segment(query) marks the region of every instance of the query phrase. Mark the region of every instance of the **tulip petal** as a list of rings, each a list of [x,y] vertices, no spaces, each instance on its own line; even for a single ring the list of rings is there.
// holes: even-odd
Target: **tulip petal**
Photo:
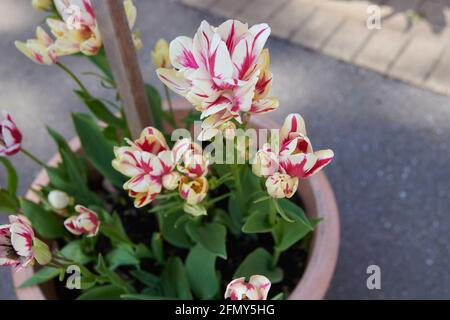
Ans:
[[[187,95],[191,87],[190,82],[185,78],[181,72],[177,72],[176,70],[171,69],[157,68],[157,74],[160,80],[168,87],[176,93],[182,96]]]
[[[237,20],[232,20],[230,19],[221,24],[218,28],[216,32],[220,35],[221,39],[225,42],[230,55],[232,55],[235,47],[240,40],[245,36],[248,31],[248,23],[243,23]]]
[[[293,114],[289,114],[286,118],[281,129],[280,135],[281,143],[283,144],[286,140],[290,139],[290,134],[293,133],[299,133],[303,135],[303,136],[307,136],[305,124],[304,120],[299,114],[295,113]]]
[[[277,109],[279,106],[279,99],[275,97],[269,97],[271,98],[266,98],[257,100],[253,102],[249,111],[250,113],[259,114],[270,112]]]
[[[202,68],[209,74],[210,78],[213,82],[217,79],[218,80],[230,79],[233,72],[233,66],[230,55],[227,49],[225,42],[220,38],[219,34],[215,33],[214,32],[211,27],[206,21],[203,20],[193,40],[193,51],[195,59],[201,68]]]
[[[170,44],[170,48],[169,52],[172,65],[176,68],[182,71],[192,69],[198,69],[198,65],[194,57],[193,50],[193,41],[191,38],[184,36],[180,36],[173,40]]]
[[[254,275],[250,277],[249,282],[251,284],[258,290],[260,296],[259,300],[266,300],[269,291],[271,286],[271,282],[270,281],[267,277],[260,275]]]
[[[31,223],[25,217],[13,216],[9,217],[11,225],[10,229],[11,235],[11,243],[14,249],[18,255],[25,257],[29,257],[32,253],[33,240],[34,236],[34,232],[31,227]]]
[[[313,166],[309,169],[308,174],[308,176],[310,176],[321,170],[324,167],[329,164],[332,160],[334,156],[334,152],[329,149],[325,149],[327,150],[323,150],[317,151],[314,154],[315,158],[316,156],[316,161]]]
[[[232,58],[233,63],[237,74],[238,79],[244,80],[249,78],[256,70],[257,64],[257,60],[271,32],[270,27],[266,24],[259,24],[255,25],[249,29],[249,34],[237,44],[233,53]]]

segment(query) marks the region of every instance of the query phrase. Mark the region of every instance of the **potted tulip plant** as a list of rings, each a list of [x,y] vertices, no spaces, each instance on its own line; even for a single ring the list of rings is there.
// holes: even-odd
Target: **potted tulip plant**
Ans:
[[[0,210],[9,214],[10,224],[0,226],[0,265],[14,267],[13,276],[22,289],[50,282],[57,298],[98,299],[213,299],[219,298],[259,300],[285,298],[294,290],[311,255],[311,236],[315,228],[326,222],[307,216],[302,208],[312,203],[311,211],[318,211],[322,201],[329,201],[333,212],[334,198],[323,183],[325,198],[313,200],[298,194],[299,182],[313,175],[332,161],[332,150],[313,151],[303,118],[298,114],[289,114],[279,130],[272,130],[268,136],[261,134],[264,128],[252,119],[278,108],[278,99],[270,95],[273,77],[269,69],[269,52],[264,47],[271,31],[267,24],[248,25],[235,20],[228,20],[216,28],[203,21],[193,38],[181,36],[169,43],[159,40],[152,54],[158,77],[162,81],[168,108],[163,108],[158,90],[147,83],[146,88],[155,124],[144,129],[139,137],[131,137],[119,95],[115,102],[93,96],[79,78],[60,61],[63,56],[73,54],[90,59],[99,71],[93,73],[109,91],[117,89],[111,74],[90,0],[33,1],[34,7],[49,13],[46,23],[55,39],[38,26],[35,39],[16,43],[17,48],[37,64],[58,66],[76,82],[75,93],[91,113],[73,113],[72,118],[78,137],[68,143],[52,128],[47,129],[58,148],[58,156],[46,164],[22,147],[22,134],[8,113],[0,123],[0,159],[8,174],[7,187],[0,190]],[[26,198],[17,196],[17,174],[9,157],[19,152],[44,167]],[[191,107],[182,109],[172,105],[169,90],[185,98]],[[131,29],[137,16],[132,0],[125,0],[124,5]],[[335,264],[337,242],[330,258],[325,290]],[[143,47],[138,33],[133,34],[136,49]],[[24,269],[30,277],[23,281]],[[45,297],[52,297],[48,289]]]

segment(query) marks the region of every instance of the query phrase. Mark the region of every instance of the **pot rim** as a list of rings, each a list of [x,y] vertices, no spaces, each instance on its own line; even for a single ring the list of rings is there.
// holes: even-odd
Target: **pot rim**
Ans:
[[[324,220],[318,225],[314,231],[306,268],[298,284],[288,298],[290,300],[319,300],[324,298],[331,281],[337,261],[339,248],[340,232],[339,214],[333,190],[325,174],[321,171],[311,177],[300,181],[298,192],[304,203],[306,214],[311,218],[320,218]],[[12,277],[18,300],[42,300],[58,298],[51,289],[40,286],[32,286],[25,288],[18,288],[22,283],[34,274],[34,268],[29,268],[16,271],[12,268]],[[39,189],[50,181],[44,169],[39,172],[26,195],[27,200],[38,202],[39,199],[30,189]],[[268,129],[280,127],[278,123],[264,115],[254,118],[250,122],[258,127]],[[68,142],[72,150],[77,151],[81,149],[80,140],[76,137]],[[57,152],[48,163],[52,167],[59,163],[61,159]],[[187,109],[185,105],[176,103],[175,108],[179,110]]]

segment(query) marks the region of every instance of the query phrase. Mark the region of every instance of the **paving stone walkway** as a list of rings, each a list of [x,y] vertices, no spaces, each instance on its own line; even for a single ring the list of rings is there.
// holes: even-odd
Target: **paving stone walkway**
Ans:
[[[252,0],[248,1],[236,0],[180,0],[186,5],[205,10],[222,17],[234,18],[251,23],[266,22],[270,24],[274,36],[295,43],[331,56],[338,59],[371,69],[388,76],[450,96],[450,0],[380,0],[376,1],[322,0]],[[369,29],[367,25],[368,19],[379,12],[381,19],[381,29]]]

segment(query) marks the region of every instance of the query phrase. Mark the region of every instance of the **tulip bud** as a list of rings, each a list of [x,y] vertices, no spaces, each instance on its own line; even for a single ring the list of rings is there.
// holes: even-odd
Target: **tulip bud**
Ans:
[[[156,44],[154,49],[151,54],[152,56],[153,64],[154,64],[156,68],[168,68],[171,66],[170,61],[169,50],[169,46],[168,42],[164,39],[159,39]]]
[[[277,172],[269,177],[266,181],[266,185],[267,191],[270,196],[274,198],[289,198],[293,196],[298,187],[298,183],[299,179],[296,177],[292,177],[286,174],[279,173]]]
[[[225,299],[238,300],[266,300],[269,291],[271,286],[270,280],[264,276],[260,275],[254,275],[250,277],[248,284],[244,277],[240,278],[234,280],[229,283],[226,289],[225,295]]]
[[[33,245],[36,240],[35,235],[30,222],[25,216],[18,216],[10,215],[9,220],[10,224],[0,226],[0,266],[11,266],[19,268],[22,268],[30,266],[34,263],[35,253],[35,249]],[[43,262],[47,261],[44,257]]]
[[[32,0],[32,5],[34,9],[42,11],[51,10],[53,6],[53,1],[51,0]]]
[[[256,153],[252,167],[252,170],[254,174],[260,177],[267,177],[273,174],[278,171],[278,163],[276,154],[270,150],[270,149],[266,148],[261,150]]]
[[[56,48],[52,39],[41,27],[37,27],[36,32],[36,39],[30,39],[25,42],[16,41],[15,45],[17,49],[34,62],[43,65],[51,65],[56,63],[57,59]]]
[[[181,181],[181,176],[178,172],[174,171],[170,173],[165,175],[162,177],[162,181],[163,187],[167,189],[168,190],[175,190],[179,185],[180,179]]]
[[[194,180],[190,180],[188,177],[184,176],[181,180],[179,188],[180,196],[185,199],[188,204],[192,205],[196,205],[203,201],[207,194],[208,188],[208,180],[204,177],[199,177]]]
[[[192,143],[189,149],[183,154],[181,163],[179,163],[177,167],[179,171],[188,177],[192,179],[202,176],[206,175],[208,171],[209,163],[208,159],[204,156],[201,148],[197,143]]]
[[[3,119],[0,118],[0,156],[10,156],[15,154],[20,151],[22,139],[22,135],[16,125],[13,121],[11,117],[7,112],[3,111]]]
[[[207,215],[207,211],[205,207],[202,205],[191,205],[187,203],[185,203],[183,207],[184,211],[187,213],[193,215],[191,216],[196,216]]]
[[[60,210],[64,209],[69,205],[70,201],[70,198],[67,193],[57,190],[52,190],[48,195],[48,200],[53,209]]]
[[[93,237],[97,235],[100,225],[100,220],[95,212],[81,205],[77,205],[74,210],[79,213],[79,215],[70,217],[64,221],[64,225],[68,231],[75,235],[87,234],[87,237]]]

